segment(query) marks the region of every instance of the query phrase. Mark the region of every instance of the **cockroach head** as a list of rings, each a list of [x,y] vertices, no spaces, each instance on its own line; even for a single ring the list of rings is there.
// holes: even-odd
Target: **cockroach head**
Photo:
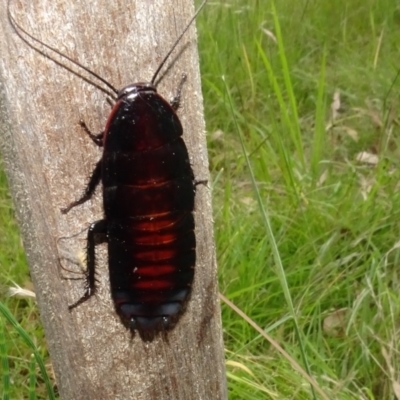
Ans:
[[[127,86],[119,90],[117,100],[122,99],[120,98],[130,97],[139,93],[140,92],[156,92],[156,88],[152,83],[142,82],[137,82],[139,83],[134,83]]]

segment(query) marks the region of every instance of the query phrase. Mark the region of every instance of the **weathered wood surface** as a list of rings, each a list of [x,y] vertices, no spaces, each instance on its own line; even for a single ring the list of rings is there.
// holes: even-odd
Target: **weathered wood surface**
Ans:
[[[31,49],[16,36],[8,22],[6,14],[6,1],[2,0],[0,30],[0,92],[1,108],[0,137],[1,149],[26,249],[59,390],[63,399],[145,399],[227,399],[219,303],[217,297],[216,268],[213,239],[210,190],[204,185],[198,185],[196,197],[196,230],[198,254],[194,289],[187,311],[166,341],[160,335],[151,343],[144,343],[138,335],[132,340],[114,312],[109,291],[105,244],[97,247],[99,288],[97,296],[70,313],[67,307],[83,294],[83,281],[62,279],[72,274],[60,269],[60,259],[64,267],[77,270],[81,268],[70,261],[85,245],[85,228],[91,222],[102,218],[100,189],[91,201],[63,216],[59,210],[80,195],[101,152],[82,131],[78,124],[80,118],[84,119],[92,131],[102,132],[110,108],[103,93]],[[192,0],[129,0],[75,2],[60,0],[16,1],[11,4],[12,14],[22,26],[42,40],[90,68],[118,87],[137,81],[148,81],[164,55],[194,13]],[[202,101],[195,29],[194,25],[183,39],[171,60],[175,61],[158,87],[159,93],[168,99],[174,95],[183,71],[189,76],[183,90],[182,105],[178,113],[184,128],[184,136],[197,179],[208,179],[208,165],[205,139]]]

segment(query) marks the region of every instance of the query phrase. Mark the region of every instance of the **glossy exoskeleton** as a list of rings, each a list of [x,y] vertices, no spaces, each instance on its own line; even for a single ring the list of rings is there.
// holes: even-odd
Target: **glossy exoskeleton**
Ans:
[[[103,203],[105,218],[92,224],[89,228],[87,246],[88,284],[85,295],[73,307],[88,299],[95,292],[95,266],[94,251],[96,234],[106,235],[108,243],[108,256],[111,290],[116,310],[124,323],[132,330],[137,329],[145,336],[151,336],[153,331],[170,328],[181,312],[184,302],[188,298],[194,274],[194,267],[196,259],[193,210],[194,206],[195,184],[187,150],[182,138],[182,126],[172,106],[157,93],[155,87],[149,83],[135,83],[121,90],[116,103],[107,122],[104,134],[96,138],[97,143],[104,146],[103,155],[95,168],[84,196],[62,211],[67,212],[73,207],[89,199],[101,180],[103,187]]]
[[[174,101],[170,104],[157,93],[154,83],[159,72],[183,35],[206,2],[205,0],[159,66],[150,83],[134,83],[118,91],[101,77],[67,57],[66,58],[87,71],[117,93],[116,102],[107,121],[104,132],[98,135],[92,135],[82,121],[82,126],[96,144],[105,149],[93,172],[83,196],[61,211],[66,214],[72,208],[89,200],[100,182],[103,186],[103,198],[104,218],[90,225],[87,238],[87,277],[85,294],[69,308],[74,308],[94,295],[96,291],[95,266],[95,245],[99,236],[108,241],[108,257],[111,291],[116,311],[125,325],[133,333],[136,329],[144,340],[152,340],[157,332],[167,330],[173,327],[181,314],[190,295],[196,259],[196,246],[193,211],[196,185],[186,146],[182,138],[182,126],[175,112],[179,104],[181,85]],[[24,38],[17,28],[31,39],[60,54],[57,50],[39,41],[19,26],[8,11],[9,20],[20,37],[32,47],[41,52]]]

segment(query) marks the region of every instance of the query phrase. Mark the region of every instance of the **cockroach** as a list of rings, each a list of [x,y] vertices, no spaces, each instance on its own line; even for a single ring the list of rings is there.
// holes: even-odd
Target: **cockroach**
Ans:
[[[158,67],[149,83],[133,83],[119,90],[94,72],[32,36],[19,25],[12,16],[8,5],[8,18],[17,35],[31,47],[45,56],[50,57],[26,39],[21,32],[33,41],[58,54],[91,74],[116,94],[116,101],[108,118],[104,131],[97,135],[91,133],[84,122],[80,121],[82,127],[96,145],[103,147],[103,155],[97,163],[82,196],[62,210],[63,214],[91,199],[97,186],[102,182],[104,218],[91,224],[87,236],[87,264],[85,294],[70,307],[70,311],[96,294],[95,246],[99,241],[99,237],[108,242],[108,259],[111,293],[116,311],[123,323],[133,334],[136,330],[144,340],[152,340],[158,332],[172,329],[183,312],[190,295],[196,259],[196,242],[194,230],[194,202],[197,183],[190,163],[187,149],[182,137],[182,125],[176,113],[180,99],[182,86],[186,76],[182,80],[175,98],[170,104],[156,91],[156,79],[168,59],[205,4],[205,0],[170,49]],[[71,71],[68,67],[52,59],[56,63]],[[99,85],[93,85],[109,94]]]

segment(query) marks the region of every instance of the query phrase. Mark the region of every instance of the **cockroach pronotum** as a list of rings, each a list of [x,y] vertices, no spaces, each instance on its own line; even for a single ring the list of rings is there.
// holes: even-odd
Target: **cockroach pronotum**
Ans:
[[[93,135],[81,120],[80,125],[96,144],[103,147],[103,153],[94,170],[82,197],[62,210],[63,214],[90,199],[99,183],[103,184],[103,197],[104,219],[91,223],[87,237],[87,256],[86,289],[84,295],[68,308],[73,309],[93,296],[96,291],[95,266],[95,245],[101,235],[108,243],[108,258],[111,292],[116,311],[124,324],[134,334],[136,329],[144,340],[152,340],[157,333],[173,328],[183,311],[190,295],[196,258],[196,245],[193,214],[196,185],[186,146],[182,138],[182,126],[176,113],[179,103],[183,78],[174,101],[169,103],[157,93],[155,84],[158,74],[181,39],[206,3],[206,0],[201,5],[159,65],[149,83],[135,83],[118,90],[108,82],[92,71],[34,37],[20,26],[12,16],[8,5],[8,18],[17,35],[32,48],[44,55],[42,51],[30,43],[24,36],[67,59],[90,74],[104,84],[116,94],[116,102],[108,118],[104,132]],[[100,85],[93,84],[107,93]]]

